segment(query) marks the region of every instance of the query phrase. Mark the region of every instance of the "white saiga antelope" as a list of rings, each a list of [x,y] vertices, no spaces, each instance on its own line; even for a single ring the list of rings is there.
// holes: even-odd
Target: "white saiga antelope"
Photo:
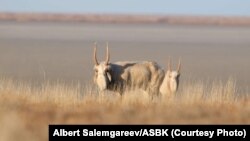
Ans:
[[[161,89],[164,94],[166,93],[164,87],[168,88],[168,84],[163,83],[166,86],[161,86],[164,79],[165,74],[163,69],[161,69],[157,63],[152,61],[144,61],[140,62],[132,61],[126,61],[111,63],[109,62],[110,58],[110,56],[108,46],[108,42],[107,44],[106,53],[106,57],[105,61],[99,63],[97,59],[96,53],[97,53],[96,43],[95,42],[94,48],[94,52],[93,59],[95,64],[94,67],[94,82],[98,87],[100,91],[107,90],[115,91],[120,93],[122,95],[125,90],[134,89],[141,89],[152,95],[159,94],[160,87],[163,89]],[[166,82],[170,82],[172,81],[168,81]],[[178,85],[178,81],[176,84]]]
[[[160,87],[160,92],[162,95],[169,96],[172,94],[176,93],[177,89],[178,90],[180,74],[181,63],[181,59],[179,59],[179,64],[178,62],[177,70],[172,70],[172,64],[170,59],[169,57],[168,63],[168,67],[166,73],[165,71],[165,76],[163,81]]]

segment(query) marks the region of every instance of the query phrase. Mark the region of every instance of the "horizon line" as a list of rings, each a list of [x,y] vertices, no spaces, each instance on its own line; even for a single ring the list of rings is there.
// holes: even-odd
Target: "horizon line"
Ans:
[[[28,11],[23,12],[5,11],[0,11],[0,14],[35,14],[58,15],[105,15],[103,16],[108,15],[113,16],[111,15],[118,16],[157,16],[161,17],[160,16],[166,17],[164,16],[177,17],[227,17],[238,18],[236,17],[243,18],[250,18],[250,15],[223,15],[217,14],[219,15],[211,14],[177,14],[171,13],[173,14],[161,13],[122,13],[104,12],[47,12],[37,12],[39,11],[31,12],[26,12]]]
[[[154,15],[122,14],[112,13],[114,14],[102,13],[65,13],[42,13],[26,12],[22,13],[8,12],[0,12],[0,21],[8,21],[25,22],[29,21],[40,22],[44,21],[67,22],[77,22],[100,23],[135,23],[164,24],[173,24],[206,25],[229,25],[250,26],[250,16],[207,16],[185,15]]]

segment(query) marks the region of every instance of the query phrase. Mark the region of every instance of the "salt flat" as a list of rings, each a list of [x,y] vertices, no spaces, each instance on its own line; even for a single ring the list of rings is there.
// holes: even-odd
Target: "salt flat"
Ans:
[[[231,77],[236,80],[237,87],[247,89],[250,83],[250,79],[249,75],[250,69],[250,27],[244,27],[235,26],[181,25],[153,24],[104,24],[49,22],[25,22],[21,23],[11,22],[0,22],[0,76],[13,78],[14,80],[29,81],[37,85],[44,80],[55,81],[59,80],[68,83],[80,82],[82,84],[92,82],[92,72],[93,62],[92,58],[94,41],[98,41],[98,56],[99,60],[104,59],[105,51],[105,44],[107,40],[110,46],[111,62],[125,60],[153,60],[157,62],[164,68],[166,68],[168,57],[171,56],[175,66],[180,56],[182,59],[181,81],[201,81],[220,80],[224,81]]]

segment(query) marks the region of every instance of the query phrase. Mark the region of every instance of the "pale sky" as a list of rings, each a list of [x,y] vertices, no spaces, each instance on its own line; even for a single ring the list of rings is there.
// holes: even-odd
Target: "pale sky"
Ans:
[[[64,13],[98,13],[129,14],[161,14],[184,15],[215,15],[238,16],[250,16],[250,0],[0,0],[0,12],[41,12]]]

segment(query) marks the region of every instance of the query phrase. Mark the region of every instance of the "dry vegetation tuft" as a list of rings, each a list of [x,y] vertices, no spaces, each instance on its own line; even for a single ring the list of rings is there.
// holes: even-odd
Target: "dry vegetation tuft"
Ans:
[[[51,83],[47,82],[39,87],[33,87],[29,84],[1,78],[0,81],[0,134],[1,132],[0,140],[47,140],[48,124],[111,124],[198,124],[250,124],[250,99],[248,94],[238,94],[234,80],[228,80],[228,83],[215,82],[211,85],[201,82],[183,82],[180,90],[174,97],[155,97],[152,99],[145,93],[140,91],[134,92],[128,92],[122,96],[109,92],[99,95],[96,91],[93,86],[69,85],[62,83]]]

